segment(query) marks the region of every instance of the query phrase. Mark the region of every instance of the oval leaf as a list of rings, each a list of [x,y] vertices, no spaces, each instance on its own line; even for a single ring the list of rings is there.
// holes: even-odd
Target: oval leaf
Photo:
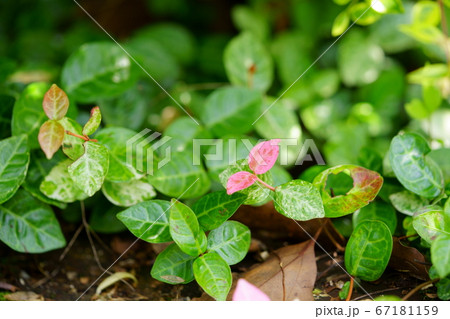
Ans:
[[[384,202],[380,201],[376,201],[362,208],[358,211],[353,214],[353,227],[356,228],[358,224],[366,220],[378,220],[384,222],[389,228],[392,234],[395,232],[397,225],[397,216],[395,211],[392,206]]]
[[[170,233],[174,241],[175,241],[182,251],[192,256],[197,256],[205,252],[207,245],[207,241],[205,233],[201,230],[194,212],[187,206],[174,199],[172,199],[169,219]]]
[[[193,264],[195,257],[184,253],[176,244],[172,244],[158,255],[152,268],[151,272],[151,276],[156,279],[163,282],[174,285],[179,284],[185,284],[194,280],[193,268]]]
[[[207,294],[219,301],[225,301],[232,284],[232,276],[230,267],[228,265],[217,253],[212,252],[203,255],[199,257],[194,261],[193,268],[195,279]]]
[[[274,139],[272,140],[266,141],[258,144],[251,150],[249,155],[248,162],[250,169],[257,174],[263,174],[272,168],[276,161],[278,157],[279,151],[279,145],[280,139]]]
[[[326,217],[338,217],[350,214],[367,205],[375,199],[383,184],[383,178],[376,172],[354,165],[342,165],[330,168],[318,174],[314,180],[313,184],[320,189]],[[328,178],[332,174],[336,175],[340,173],[344,173],[350,176],[353,180],[353,187],[344,195],[332,196],[326,189],[325,190]]]
[[[388,227],[384,222],[372,220],[367,220],[362,222],[356,227],[347,244],[345,251],[345,265],[348,272],[352,275],[367,281],[373,281],[378,279],[383,273],[389,261],[393,246],[392,235]]]
[[[124,207],[128,207],[153,198],[157,195],[154,189],[150,184],[145,181],[141,180],[134,180],[127,182],[113,182],[105,181],[102,187],[102,191],[105,196],[109,201],[115,205]]]
[[[208,234],[208,243],[207,248],[208,252],[215,252],[221,256],[229,265],[234,265],[241,261],[246,255],[250,246],[251,236],[249,228],[239,222],[233,221],[227,221],[220,226],[220,227],[213,230]]]
[[[281,185],[275,188],[274,201],[275,208],[278,212],[287,217],[297,220],[309,220],[315,218],[320,218],[325,216],[324,208],[320,194],[317,188],[312,184],[308,182],[300,180],[294,180]]]
[[[450,235],[450,225],[447,225],[446,223],[443,209],[440,206],[435,205],[424,207],[413,216],[413,226],[416,231],[424,240],[430,244],[439,236],[442,234]]]
[[[30,159],[30,153],[29,155],[27,136],[25,135],[21,135],[19,136],[14,136],[0,141],[0,204],[6,201],[12,197],[18,189],[25,179]]]
[[[240,171],[230,176],[227,182],[227,194],[230,195],[238,191],[245,189],[254,184],[257,179],[257,177],[253,174],[248,172],[242,171]]]
[[[169,218],[170,202],[162,200],[152,200],[137,204],[117,214],[117,218],[137,237],[145,241],[152,243],[159,243],[168,242],[172,240],[169,229]]]
[[[389,199],[396,210],[406,215],[412,216],[422,208],[429,204],[429,200],[421,197],[409,191],[406,190],[389,195]]]
[[[96,107],[92,108],[90,113],[90,117],[88,121],[83,128],[82,133],[82,134],[87,136],[92,134],[97,130],[100,125],[102,117],[101,114],[100,109],[97,105]]]
[[[64,128],[58,121],[54,120],[48,120],[41,126],[38,137],[39,143],[42,149],[46,155],[47,159],[51,159],[53,157],[54,153],[58,151],[62,144],[64,139],[65,132]]]
[[[43,108],[45,113],[49,119],[55,120],[59,120],[63,118],[66,114],[68,110],[69,106],[69,100],[65,92],[61,89],[55,84],[53,84],[44,96],[43,104]]]

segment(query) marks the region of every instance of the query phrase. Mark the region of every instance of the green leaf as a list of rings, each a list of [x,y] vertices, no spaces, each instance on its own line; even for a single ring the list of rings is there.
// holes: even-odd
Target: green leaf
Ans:
[[[443,210],[440,206],[434,205],[424,207],[413,216],[413,226],[414,228],[420,236],[423,239],[430,244],[439,236],[441,236],[441,234],[450,235],[450,225],[446,225]]]
[[[47,159],[51,159],[56,152],[58,151],[62,144],[64,139],[65,132],[64,128],[58,121],[54,120],[48,120],[41,126],[38,137],[39,143],[42,149],[46,155]]]
[[[407,77],[408,82],[416,84],[425,84],[432,83],[448,76],[449,72],[447,65],[442,63],[438,63],[434,64],[426,64],[425,66],[415,70],[409,73]]]
[[[271,86],[273,79],[273,62],[269,53],[261,42],[251,33],[245,32],[232,39],[224,50],[224,63],[226,72],[229,79],[232,84],[249,87],[264,92]]]
[[[174,285],[179,284],[186,284],[194,280],[193,267],[194,260],[196,257],[184,253],[176,244],[172,244],[158,255],[152,268],[151,272],[151,276],[156,279],[163,282]]]
[[[103,198],[100,200],[96,200],[94,207],[91,210],[89,221],[89,225],[95,232],[105,234],[112,234],[122,232],[126,230],[126,226],[117,218],[117,214],[121,211],[120,207],[108,205],[107,200]]]
[[[341,300],[345,300],[347,298],[349,291],[350,285],[350,281],[347,281],[343,286],[339,292],[339,297]]]
[[[207,294],[219,301],[225,301],[232,284],[232,276],[230,267],[228,265],[217,253],[211,252],[201,256],[194,261],[193,268],[195,279]]]
[[[169,145],[174,148],[177,152],[181,152],[192,147],[194,139],[212,139],[212,135],[204,127],[197,124],[189,117],[182,117],[177,119],[168,126],[164,131],[164,135],[173,139],[167,142],[164,146]]]
[[[409,191],[406,190],[389,195],[389,199],[396,210],[406,215],[412,216],[422,208],[430,203],[428,200],[417,195]]]
[[[436,284],[437,291],[438,297],[442,300],[450,300],[450,278],[443,278],[438,282]]]
[[[125,128],[115,127],[109,127],[99,131],[95,136],[99,143],[105,146],[109,151],[109,166],[106,180],[114,182],[119,182],[130,181],[140,177],[140,176],[136,170],[127,159],[127,146],[129,141],[139,133]]]
[[[330,168],[318,174],[314,180],[313,184],[320,190],[325,210],[325,216],[330,217],[338,217],[350,214],[367,205],[375,199],[383,184],[383,178],[376,172],[354,165],[342,165]],[[350,176],[353,180],[353,187],[344,195],[333,196],[326,190],[327,180],[331,174],[336,175],[340,173],[344,173]]]
[[[69,174],[76,186],[88,195],[91,196],[100,189],[106,176],[109,165],[109,153],[107,148],[100,144],[88,141],[84,143],[85,153],[77,160],[69,166],[68,170]]]
[[[450,183],[450,161],[448,160],[450,157],[450,148],[438,148],[440,149],[435,149],[426,155],[430,158],[439,166],[443,173],[444,179],[444,183],[446,184]]]
[[[0,94],[0,139],[3,139],[11,136],[11,123],[12,113],[15,102],[15,98],[11,96],[3,94]]]
[[[427,108],[424,104],[420,99],[414,99],[409,102],[405,104],[405,109],[408,114],[411,118],[418,119],[422,119],[427,118],[430,114],[429,110]]]
[[[428,84],[429,85],[423,85],[423,95],[424,103],[426,106],[430,114],[439,108],[441,104],[442,100],[442,95],[440,90],[437,86]]]
[[[206,195],[197,200],[191,208],[194,212],[202,229],[206,231],[214,229],[218,227],[232,216],[238,208],[242,205],[246,198],[245,194],[236,193],[229,195],[224,191],[218,191]]]
[[[391,233],[394,234],[397,226],[397,216],[395,211],[392,206],[384,202],[380,201],[376,201],[362,208],[358,211],[353,214],[353,225],[355,229],[358,225],[360,223],[367,220],[376,220],[384,222],[388,226]]]
[[[352,275],[367,281],[373,281],[378,279],[383,273],[389,261],[393,246],[393,242],[391,233],[388,227],[384,222],[372,220],[367,220],[362,222],[356,227],[347,244],[345,251],[345,265],[348,272]]]
[[[243,204],[252,205],[260,203],[265,201],[268,197],[271,191],[267,188],[255,183],[249,187],[238,192],[245,195],[246,194],[247,198]],[[247,158],[242,160],[239,160],[234,164],[231,165],[226,169],[219,175],[221,183],[226,188],[227,183],[230,176],[240,171],[244,171],[251,172],[249,167]],[[258,176],[258,178],[264,182],[270,185],[272,184],[272,177],[270,171]]]
[[[82,132],[82,134],[87,136],[92,134],[97,130],[100,125],[102,116],[101,115],[100,109],[97,105],[96,107],[92,108],[90,113],[90,117],[88,121],[84,126]]]
[[[216,90],[208,96],[204,106],[200,115],[202,121],[211,132],[217,136],[223,136],[229,134],[244,134],[252,130],[252,124],[261,113],[262,97],[260,93],[256,91],[241,87],[228,87]]]
[[[446,234],[445,235],[441,235],[436,238],[432,244],[431,249],[431,258],[432,262],[438,273],[440,278],[446,278],[450,273],[450,235]]]
[[[22,134],[28,135],[28,142],[31,149],[39,148],[38,133],[41,126],[46,120],[46,115],[43,110],[42,103],[43,98],[49,87],[49,84],[42,82],[36,82],[38,83],[33,83],[27,86],[16,101],[14,106],[11,125],[12,135],[16,136]]]
[[[82,46],[68,58],[62,70],[61,80],[63,86],[68,94],[74,97],[76,101],[84,103],[94,102],[99,99],[111,97],[119,95],[124,92],[136,83],[138,74],[135,66],[126,53],[118,46],[114,43],[101,42],[99,43],[89,43]]]
[[[170,232],[173,239],[182,251],[192,256],[197,256],[205,252],[207,245],[207,241],[205,233],[201,230],[197,219],[193,211],[187,206],[174,199],[172,199],[169,218]]]
[[[86,199],[88,196],[82,190],[77,187],[69,174],[68,167],[73,163],[70,159],[66,159],[53,167],[43,180],[40,185],[40,190],[43,194],[52,199],[66,203],[70,203],[75,201],[82,200]]]
[[[433,198],[439,195],[443,188],[443,176],[441,170],[432,159],[425,156],[431,150],[426,140],[418,134],[410,133],[395,136],[391,143],[389,151],[389,157],[392,168],[396,176],[402,185],[407,189],[425,198]]]
[[[171,154],[170,160],[163,166],[155,170],[154,175],[148,175],[148,180],[157,190],[165,195],[182,199],[193,198],[201,196],[208,192],[210,185],[209,177],[201,165],[193,165],[193,157],[191,153],[187,152],[177,153],[179,152]]]
[[[239,222],[233,221],[227,221],[219,227],[211,231],[208,236],[207,252],[215,252],[225,260],[228,265],[233,265],[238,263],[243,260],[247,253],[250,246],[251,236],[249,228]]]
[[[390,13],[391,14],[402,13],[404,12],[404,8],[401,0],[372,0],[371,3],[373,9],[378,12],[384,14]]]
[[[270,27],[267,19],[261,14],[257,11],[247,6],[243,5],[234,5],[231,11],[231,17],[236,28],[241,31],[247,31],[262,40],[266,39],[270,32]]]
[[[44,111],[49,119],[54,120],[59,120],[63,118],[66,114],[68,110],[69,106],[69,100],[65,92],[59,88],[55,83],[50,88],[46,93],[43,100],[43,107]]]
[[[147,182],[143,180],[133,180],[126,182],[115,182],[105,181],[102,187],[102,191],[105,196],[109,201],[115,205],[125,207],[129,207],[144,201],[149,200],[155,197],[156,193],[151,185]]]
[[[413,23],[416,24],[430,25],[437,26],[441,19],[440,10],[439,6],[437,2],[429,1],[420,1],[415,4],[413,8]]]
[[[358,24],[364,26],[372,24],[381,18],[382,15],[375,11],[371,4],[367,2],[360,2],[353,5],[351,5],[349,9],[349,13],[353,21],[354,21]]]
[[[137,237],[145,241],[152,243],[157,243],[168,242],[172,240],[169,229],[169,218],[170,202],[162,200],[152,200],[137,204],[123,211],[117,215],[117,218],[124,223],[127,228]]]
[[[312,184],[308,182],[300,180],[294,180],[275,188],[274,201],[275,208],[279,213],[295,220],[309,220],[315,218],[321,218],[325,216],[324,206],[323,205],[319,190]]]
[[[25,179],[30,159],[30,156],[27,143],[27,135],[20,135],[18,136],[14,136],[0,141],[0,204],[11,198],[16,192]]]
[[[350,23],[350,18],[347,11],[342,11],[342,12],[338,14],[333,23],[331,33],[334,37],[341,35],[348,27]]]
[[[0,240],[16,251],[28,253],[40,253],[64,247],[66,243],[57,220],[53,212],[50,207],[34,198],[30,194],[23,190],[19,190],[9,201],[0,206]]]
[[[71,159],[75,161],[76,160],[83,155],[84,151],[84,147],[83,146],[84,140],[74,136],[65,133],[62,145],[62,149],[64,153]],[[82,128],[80,124],[68,117],[65,117],[58,122],[63,126],[65,131],[69,131],[78,135],[82,135]]]

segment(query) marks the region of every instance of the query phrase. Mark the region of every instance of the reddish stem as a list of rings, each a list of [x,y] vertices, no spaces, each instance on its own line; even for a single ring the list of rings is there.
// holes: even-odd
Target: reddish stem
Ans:
[[[354,278],[352,277],[350,277],[350,285],[348,293],[346,300],[346,301],[350,301],[352,296],[353,289],[354,283]]]
[[[95,139],[91,139],[87,136],[80,135],[69,131],[67,130],[66,129],[66,134],[79,138],[85,141],[96,142],[97,142],[99,141]]]
[[[257,177],[256,176],[256,180],[264,186],[272,191],[275,191],[275,188],[266,183]]]

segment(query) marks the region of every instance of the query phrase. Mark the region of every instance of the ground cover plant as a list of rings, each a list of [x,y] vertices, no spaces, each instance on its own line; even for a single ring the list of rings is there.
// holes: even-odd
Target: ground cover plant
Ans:
[[[449,33],[450,3],[444,0],[432,1],[261,0],[190,4],[186,1],[141,1],[127,12],[137,20],[111,23],[105,12],[87,1],[60,3],[20,0],[0,10],[0,40],[8,45],[0,48],[0,247],[0,288],[8,299],[18,298],[15,291],[40,294],[46,299],[177,299],[181,290],[184,300],[337,300],[384,299],[450,300],[450,46]],[[48,295],[52,280],[78,278],[65,259],[83,247],[82,229],[91,265],[67,296]],[[23,257],[35,260],[37,267],[17,265]],[[119,0],[114,12],[123,9]]]

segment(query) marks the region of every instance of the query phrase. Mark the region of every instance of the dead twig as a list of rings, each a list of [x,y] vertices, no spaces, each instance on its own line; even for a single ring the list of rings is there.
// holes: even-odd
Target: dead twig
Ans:
[[[406,301],[407,300],[417,292],[423,288],[429,285],[431,285],[440,280],[438,279],[434,279],[423,283],[419,285],[413,289],[406,295],[402,298],[402,301]]]

